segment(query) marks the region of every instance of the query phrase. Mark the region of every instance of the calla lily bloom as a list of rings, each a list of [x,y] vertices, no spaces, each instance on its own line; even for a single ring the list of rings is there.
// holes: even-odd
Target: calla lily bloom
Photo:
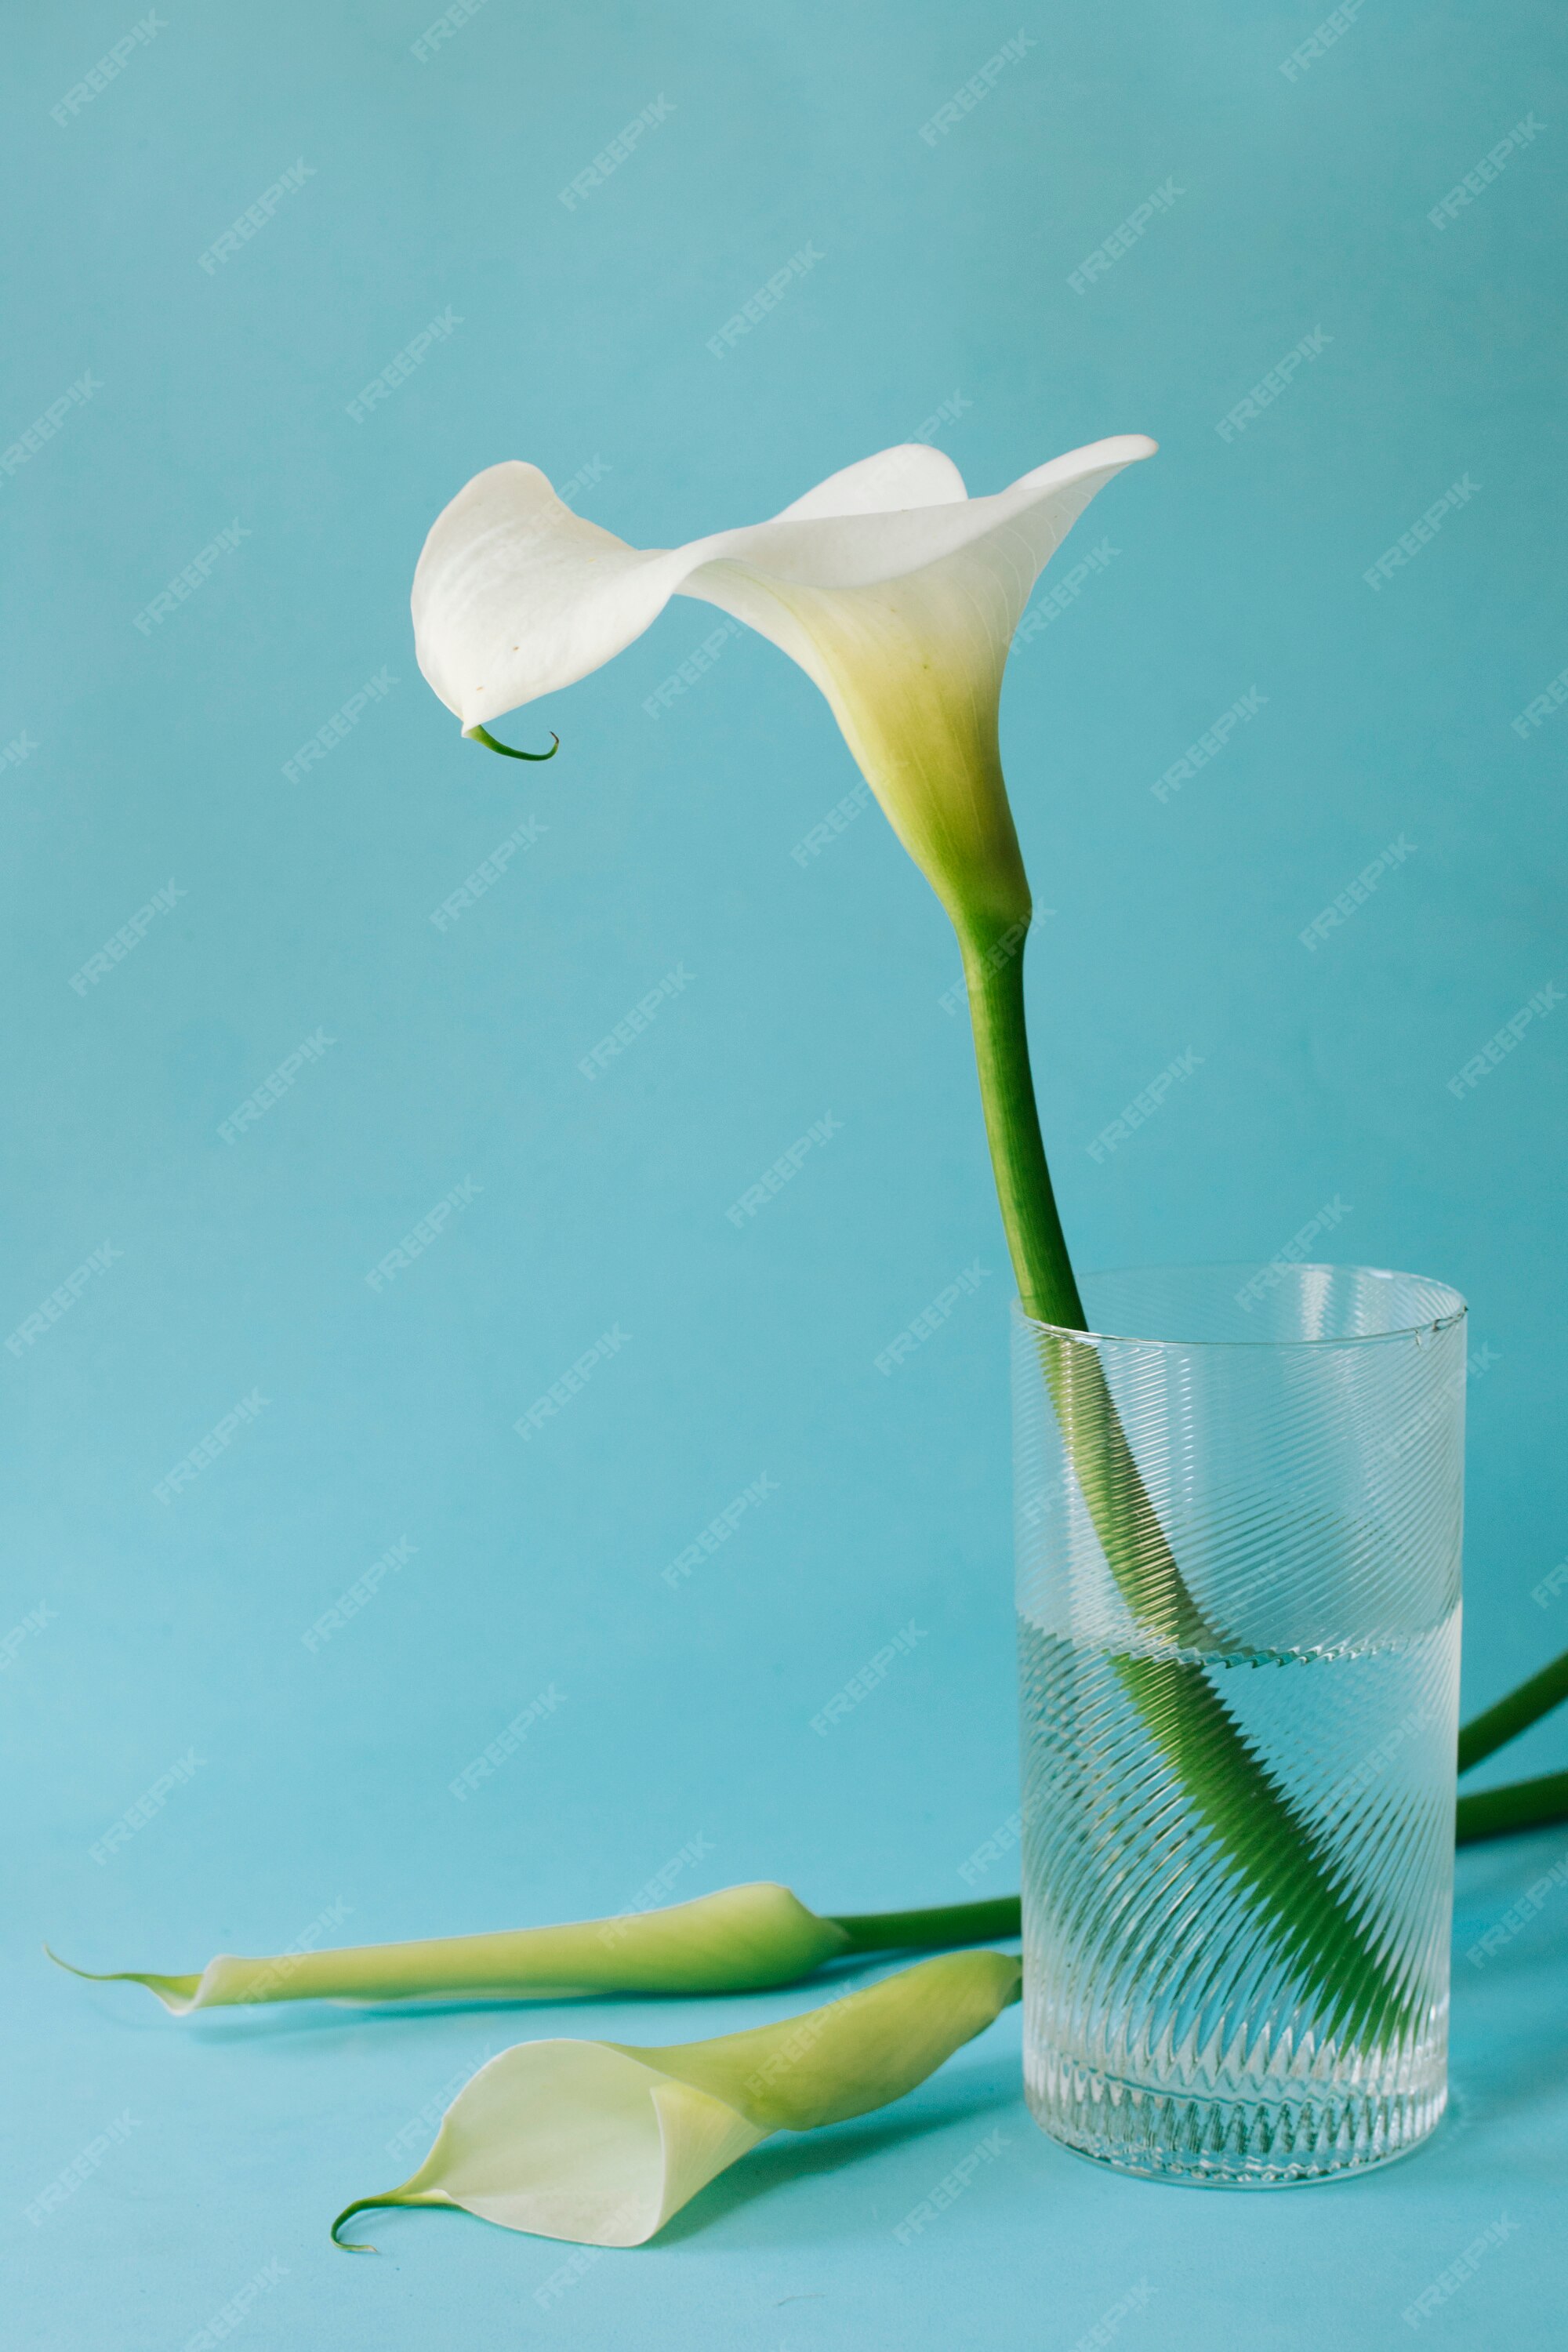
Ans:
[[[1021,1297],[1029,1312],[1081,1329],[1083,1315],[1047,1171],[1027,1057],[1020,952],[1032,907],[1001,767],[997,735],[1001,678],[1013,635],[1038,573],[1098,491],[1127,466],[1154,453],[1155,443],[1136,434],[1101,440],[1038,467],[996,495],[971,499],[952,459],[923,444],[889,448],[834,474],[768,521],[705,536],[674,550],[639,551],[567,508],[536,466],[510,460],[476,475],[436,520],[417,563],[411,604],[421,670],[469,736],[490,741],[483,722],[585,677],[641,635],[677,593],[715,605],[778,644],[820,687],[872,791],[953,921],[963,956],[989,1139]]]
[[[640,2245],[721,2172],[776,2130],[804,2131],[866,2114],[904,2095],[1020,1996],[1020,1962],[986,1951],[941,1956],[805,2014],[724,2037],[661,2048],[555,2039],[517,2045],[484,2064],[448,2107],[426,2161],[400,2188],[352,2202],[333,2223],[333,2235],[354,2212],[379,2206],[456,2206],[512,2230],[605,2247]]]
[[[903,843],[938,892],[968,949],[981,954],[1030,909],[996,743],[1000,683],[1013,635],[1039,572],[1099,489],[1156,446],[1142,435],[1102,440],[1037,467],[995,496],[971,498],[952,460],[922,444],[889,448],[836,473],[766,522],[708,535],[672,551],[637,551],[565,506],[538,467],[512,460],[474,478],[436,520],[419,561],[412,597],[417,654],[424,675],[470,735],[485,721],[584,677],[643,634],[676,593],[713,604],[782,646],[823,689],[850,748]]]
[[[792,1982],[835,1959],[876,1952],[956,1944],[1017,1933],[1016,1903],[1005,1900],[913,1912],[832,1918],[816,1916],[782,1885],[764,1882],[739,1885],[660,1910],[553,1927],[252,1958],[219,1954],[198,1974],[69,1971],[95,1981],[131,1981],[145,1986],[177,2017],[212,2007],[321,1998],[371,2002],[416,1999],[556,1999],[601,1994],[721,1994],[762,1990]]]

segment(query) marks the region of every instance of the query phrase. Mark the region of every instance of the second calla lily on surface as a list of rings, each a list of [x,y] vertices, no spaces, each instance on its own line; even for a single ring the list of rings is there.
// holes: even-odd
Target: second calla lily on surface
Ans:
[[[317,1999],[358,2002],[478,1999],[555,2000],[604,1994],[709,1995],[752,1991],[792,1983],[835,1960],[919,1948],[937,1948],[1018,1933],[1017,1904],[1011,1898],[900,1913],[826,1916],[812,1912],[790,1889],[773,1882],[751,1882],[658,1910],[541,1927],[251,1957],[220,1953],[199,1972],[179,1975],[125,1970],[89,1972],[49,1955],[71,1973],[95,1981],[140,1983],[177,2017],[210,2008]]]
[[[560,1998],[607,1992],[713,1994],[752,1990],[787,1983],[853,1948],[851,1938],[837,1923],[814,1915],[784,1886],[764,1882],[740,1885],[665,1909],[552,1927],[252,1958],[220,1953],[198,1974],[174,1976],[134,1971],[72,1972],[103,1981],[132,1981],[147,1987],[176,2016],[212,2007],[310,1999],[374,2001],[440,1998]]]
[[[513,2230],[608,2247],[642,2244],[716,2176],[773,2132],[808,2130],[859,2116],[905,2095],[1019,1997],[1020,1964],[1016,1958],[984,1950],[934,1958],[815,2011],[739,2033],[662,2048],[553,2039],[519,2045],[496,2056],[478,2072],[448,2108],[426,2162],[398,2189],[354,2200],[338,2218],[333,2235],[353,2214],[376,2206],[456,2206]]]

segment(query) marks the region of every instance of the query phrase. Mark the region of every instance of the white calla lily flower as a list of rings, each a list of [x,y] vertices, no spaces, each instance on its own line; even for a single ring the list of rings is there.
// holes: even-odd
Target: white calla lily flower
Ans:
[[[447,506],[430,530],[415,576],[413,609],[418,662],[427,679],[469,735],[500,714],[583,678],[643,634],[675,593],[714,604],[781,646],[823,689],[850,748],[904,845],[939,893],[967,947],[982,952],[1029,912],[1029,898],[999,762],[997,720],[1001,677],[1013,635],[1038,573],[1100,487],[1156,447],[1145,436],[1102,440],[1037,467],[995,496],[969,498],[956,466],[937,449],[914,444],[882,451],[830,477],[769,521],[704,536],[675,550],[638,551],[564,506],[537,467],[512,460],[480,472]]]
[[[776,2130],[802,2131],[853,2118],[903,2096],[1020,1996],[1020,1961],[997,1952],[977,1951],[935,1958],[807,2013],[722,2037],[662,2048],[554,2039],[516,2045],[484,2064],[448,2107],[426,2161],[398,2189],[353,2201],[333,2222],[333,2236],[353,2213],[381,2206],[457,2206],[511,2230],[606,2247],[641,2245],[721,2172]]]
[[[767,522],[709,535],[675,550],[639,551],[568,509],[537,467],[511,460],[478,474],[436,520],[418,562],[412,597],[417,658],[426,677],[468,734],[500,751],[483,722],[584,677],[642,634],[677,593],[716,605],[781,646],[820,687],[868,784],[953,921],[963,958],[984,1112],[1004,1222],[1022,1300],[1031,1315],[1081,1329],[1084,1318],[1047,1168],[1027,1055],[1021,962],[1032,903],[1002,773],[997,736],[1001,679],[1014,634],[1037,575],[1100,487],[1156,447],[1145,436],[1119,436],[1038,467],[996,496],[969,498],[957,467],[940,451],[914,443],[879,453],[832,476]]]

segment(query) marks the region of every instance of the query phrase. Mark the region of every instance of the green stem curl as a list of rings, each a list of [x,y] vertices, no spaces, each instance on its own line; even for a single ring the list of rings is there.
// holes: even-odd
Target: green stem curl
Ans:
[[[560,737],[552,731],[552,742],[550,751],[537,754],[508,747],[496,739],[480,724],[464,730],[466,740],[475,740],[493,752],[520,760],[537,762],[551,760],[559,749]]]
[[[451,2207],[453,2201],[445,2196],[419,2191],[394,2190],[355,2200],[344,2208],[332,2221],[330,2233],[333,2242],[342,2250],[357,2253],[374,2253],[379,2250],[367,2243],[342,2240],[338,2234],[341,2225],[357,2212],[379,2209],[426,2207]]]

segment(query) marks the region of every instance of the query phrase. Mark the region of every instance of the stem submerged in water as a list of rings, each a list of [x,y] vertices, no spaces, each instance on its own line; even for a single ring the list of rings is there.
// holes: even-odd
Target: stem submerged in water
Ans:
[[[1173,1555],[1131,1449],[1096,1345],[1063,1336],[1088,1328],[1048,1175],[1026,1037],[1022,952],[1026,922],[996,936],[962,939],[983,1103],[1004,1224],[1023,1307],[1033,1321],[1056,1327],[1038,1335],[1039,1352],[1068,1461],[1119,1591],[1139,1626],[1157,1643],[1213,1654],[1237,1651],[1197,1605]],[[1254,1751],[1197,1659],[1123,1653],[1110,1661],[1121,1686],[1199,1818],[1220,1843],[1279,1937],[1281,1950],[1323,2001],[1329,2028],[1359,2042],[1411,2023],[1407,1990],[1394,1979],[1362,1921],[1354,1886]]]

